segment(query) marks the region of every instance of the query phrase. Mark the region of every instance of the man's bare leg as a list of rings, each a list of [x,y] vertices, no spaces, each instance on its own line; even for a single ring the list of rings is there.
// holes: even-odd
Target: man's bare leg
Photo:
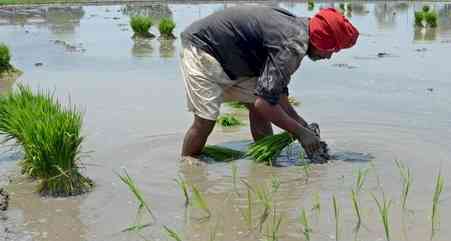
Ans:
[[[213,129],[215,124],[215,121],[204,119],[194,114],[194,120],[192,126],[190,127],[185,135],[182,151],[182,156],[189,156],[193,157],[198,155],[201,153],[204,146],[206,142],[208,137]]]
[[[246,104],[247,109],[248,107],[249,113],[249,118],[251,131],[254,141],[256,141],[264,137],[271,135],[273,135],[273,131],[271,123],[264,118],[263,116],[258,113],[253,105],[254,104]]]

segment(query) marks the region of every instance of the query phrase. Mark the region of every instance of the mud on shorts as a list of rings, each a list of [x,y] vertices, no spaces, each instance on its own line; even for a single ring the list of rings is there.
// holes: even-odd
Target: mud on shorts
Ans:
[[[181,57],[181,68],[185,86],[188,110],[192,112],[199,117],[210,120],[216,120],[220,112],[220,107],[223,102],[230,101],[239,101],[243,103],[253,103],[257,97],[254,94],[257,78],[241,78],[237,80],[231,80],[225,72],[219,62],[212,56],[200,49],[190,45],[183,46]]]

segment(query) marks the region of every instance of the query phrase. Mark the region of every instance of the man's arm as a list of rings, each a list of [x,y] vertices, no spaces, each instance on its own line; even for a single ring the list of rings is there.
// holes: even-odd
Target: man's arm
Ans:
[[[320,141],[318,137],[312,132],[301,124],[295,119],[290,116],[282,107],[280,104],[272,105],[263,98],[258,96],[255,102],[255,108],[263,117],[271,122],[277,126],[287,131],[296,136],[296,137],[300,142],[308,153],[312,153],[317,150],[320,146]]]
[[[279,102],[279,103],[282,108],[290,117],[294,119],[300,124],[304,127],[307,127],[308,125],[308,124],[297,112],[289,102],[288,97],[287,95],[281,95]]]

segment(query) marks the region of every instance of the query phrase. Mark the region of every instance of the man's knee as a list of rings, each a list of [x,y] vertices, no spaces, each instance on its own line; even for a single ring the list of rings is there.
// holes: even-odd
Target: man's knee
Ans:
[[[194,121],[192,128],[196,129],[196,130],[210,133],[213,128],[215,124],[215,121],[211,120],[205,119],[196,115],[195,114]]]

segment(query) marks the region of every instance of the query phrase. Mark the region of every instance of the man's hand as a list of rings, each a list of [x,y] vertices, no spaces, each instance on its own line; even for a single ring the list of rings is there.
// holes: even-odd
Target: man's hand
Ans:
[[[296,134],[298,140],[301,144],[306,152],[308,156],[310,156],[316,151],[320,148],[320,138],[313,132],[306,128],[302,127]]]

